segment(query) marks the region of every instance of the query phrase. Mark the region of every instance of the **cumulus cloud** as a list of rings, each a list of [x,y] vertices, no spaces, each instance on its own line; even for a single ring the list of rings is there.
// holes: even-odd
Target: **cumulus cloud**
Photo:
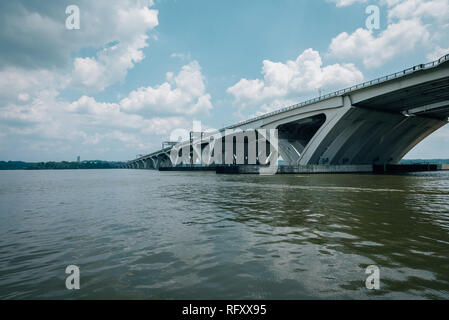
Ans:
[[[136,152],[148,152],[159,147],[159,142],[162,136],[168,137],[171,131],[177,128],[189,128],[189,123],[187,119],[181,116],[153,117],[146,117],[136,114],[131,114],[123,111],[119,103],[100,102],[92,97],[84,96],[71,103],[64,100],[58,99],[58,92],[43,92],[37,97],[25,104],[13,103],[3,107],[0,117],[0,127],[3,134],[0,144],[6,148],[8,152],[14,152],[18,149],[5,146],[14,142],[17,146],[30,148],[40,146],[42,152],[52,152],[56,153],[66,151],[69,146],[85,146],[81,149],[86,153],[97,154],[102,150],[106,152],[110,151],[114,153],[121,149],[126,150],[125,156],[132,156]],[[98,148],[99,144],[104,149]]]
[[[115,37],[107,40],[113,40],[113,45],[106,46],[99,51],[95,57],[76,58],[73,65],[72,84],[93,91],[101,91],[105,88],[118,81],[123,81],[127,74],[128,70],[133,68],[135,64],[143,60],[144,56],[142,49],[148,46],[147,40],[148,36],[146,33],[158,25],[158,11],[150,9],[146,6],[140,7],[131,6],[126,8],[118,7],[112,12],[115,19],[114,27],[116,28]]]
[[[97,1],[81,0],[76,3],[80,10],[81,16],[81,28],[77,30],[66,30],[65,25],[65,6],[72,4],[70,1],[44,2],[37,5],[31,0],[19,0],[14,2],[2,1],[0,5],[0,39],[2,46],[0,53],[0,68],[4,67],[27,70],[45,70],[65,76],[69,81],[64,84],[92,92],[101,91],[112,84],[125,79],[128,71],[144,58],[143,49],[148,46],[148,33],[158,25],[158,11],[150,8],[154,3],[150,1],[114,0],[108,1]],[[73,55],[86,48],[97,53],[91,56],[78,57],[72,62]]]
[[[183,66],[180,72],[175,76],[171,73],[167,74],[168,81],[155,87],[143,87],[129,93],[129,95],[116,103],[97,102],[93,97],[85,96],[70,104],[67,110],[71,112],[75,112],[80,114],[97,115],[105,116],[110,115],[123,115],[125,120],[120,123],[125,126],[127,117],[131,120],[129,124],[133,125],[133,117],[153,117],[157,115],[162,116],[180,116],[206,114],[212,109],[211,96],[205,91],[204,77],[201,72],[201,67],[197,61],[193,61],[187,65]]]
[[[125,98],[117,102],[101,102],[90,96],[84,95],[72,102],[59,98],[59,92],[54,89],[47,88],[43,84],[31,97],[23,91],[27,91],[34,85],[39,85],[40,71],[36,71],[35,78],[21,78],[16,74],[16,78],[8,78],[17,80],[15,92],[16,96],[3,108],[0,117],[0,127],[6,136],[11,135],[25,143],[23,139],[39,138],[40,143],[54,141],[64,141],[68,144],[80,144],[88,148],[100,145],[125,145],[131,151],[148,152],[160,146],[154,141],[160,141],[163,136],[168,137],[174,129],[192,127],[188,120],[189,116],[207,113],[212,107],[210,94],[206,93],[206,88],[200,66],[198,62],[194,61],[181,68],[179,74],[168,76],[168,81],[158,86],[142,88],[132,92]]]
[[[22,158],[32,150],[39,151],[37,160],[64,159],[72,152],[90,154],[105,159],[122,151],[124,156],[132,156],[136,152],[145,153],[160,147],[160,141],[176,128],[190,128],[189,116],[205,114],[212,108],[211,97],[206,91],[205,80],[198,62],[194,61],[184,66],[177,74],[167,72],[167,81],[158,86],[135,89],[121,101],[103,102],[90,96],[125,78],[129,70],[145,58],[143,50],[150,42],[149,32],[158,25],[158,11],[152,8],[152,1],[117,0],[99,1],[77,0],[81,15],[81,30],[65,30],[65,7],[73,2],[65,1],[47,2],[37,5],[32,0],[19,0],[14,2],[1,2],[0,7],[0,41],[8,45],[0,53],[0,150],[4,159]],[[72,101],[60,95],[68,87],[72,90],[78,88],[84,95]],[[94,54],[79,54],[87,51]]]
[[[429,33],[424,25],[418,20],[404,20],[397,23],[389,25],[386,29],[378,35],[374,35],[373,31],[361,28],[357,29],[354,33],[350,34],[343,32],[333,39],[329,47],[331,55],[342,59],[361,59],[365,67],[378,67],[399,54],[413,49],[419,43],[425,42],[429,40]]]
[[[155,114],[173,114],[190,115],[203,113],[207,114],[212,109],[211,96],[206,92],[205,88],[204,77],[201,72],[201,67],[197,61],[194,61],[184,66],[181,71],[175,76],[171,73],[167,73],[167,81],[156,87],[143,87],[131,92],[128,97],[124,98],[120,103],[123,110],[130,112],[136,112],[146,114],[150,113]]]
[[[64,27],[61,18],[57,19],[55,12],[48,3],[42,2],[42,6],[34,6],[32,1],[0,1],[0,41],[2,44],[2,49],[0,52],[0,67],[8,66],[32,68],[36,68],[61,67],[70,60],[70,52],[74,47],[73,42],[67,41],[64,37]]]
[[[307,49],[294,60],[290,60],[284,63],[280,62],[273,62],[269,60],[264,60],[262,70],[263,79],[256,79],[250,80],[243,78],[234,85],[227,89],[228,93],[234,96],[234,103],[240,111],[246,108],[260,107],[259,112],[269,111],[284,106],[288,104],[300,102],[301,98],[311,94],[316,96],[319,91],[326,91],[351,85],[363,81],[363,74],[352,64],[335,64],[323,67],[323,63],[320,54],[316,51],[312,49]]]
[[[66,110],[83,118],[88,120],[89,125],[97,127],[108,128],[112,128],[117,130],[130,129],[135,129],[139,134],[148,133],[157,134],[161,135],[169,133],[172,130],[186,124],[187,122],[184,118],[175,116],[169,117],[158,117],[146,118],[136,114],[124,113],[119,103],[112,103],[98,102],[93,97],[83,96],[82,97],[66,106]]]
[[[40,92],[32,98],[29,97],[25,104],[23,101],[13,101],[9,103],[1,108],[0,122],[1,130],[6,134],[21,135],[31,137],[33,136],[45,139],[56,138],[64,134],[64,125],[57,120],[63,114],[62,109],[65,104],[64,102],[57,101],[58,92],[55,90],[48,89]]]
[[[448,22],[449,14],[449,0],[382,0],[378,3],[382,4],[387,7],[388,24],[387,28],[381,32],[375,32],[360,28],[350,34],[343,32],[336,36],[331,42],[329,49],[330,56],[335,58],[346,59],[361,60],[366,68],[376,67],[380,66],[405,52],[410,52],[419,47],[428,52],[433,50],[447,40],[447,33],[449,26]]]
[[[36,69],[28,70],[16,67],[7,67],[0,70],[0,108],[10,102],[15,102],[18,100],[23,101],[26,95],[27,99],[28,100],[39,95],[42,91],[51,90],[57,90],[66,86],[69,80],[63,75],[44,69]]]
[[[388,17],[391,22],[395,19],[401,19],[401,20],[413,18],[429,18],[436,19],[441,21],[445,20],[446,24],[449,17],[449,0],[403,0],[401,1],[390,1],[386,3],[392,8],[388,12]]]
[[[72,76],[72,85],[77,86],[92,91],[101,91],[115,82],[124,80],[129,69],[133,68],[135,64],[143,60],[145,54],[140,50],[147,46],[146,40],[146,36],[137,37],[134,42],[123,45],[119,44],[105,49],[97,54],[97,58],[75,58]]]

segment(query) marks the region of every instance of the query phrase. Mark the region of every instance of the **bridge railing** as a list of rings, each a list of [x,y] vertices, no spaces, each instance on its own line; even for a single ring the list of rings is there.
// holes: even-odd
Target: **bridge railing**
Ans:
[[[263,119],[277,114],[292,110],[298,108],[324,100],[334,97],[343,95],[346,93],[388,81],[394,79],[399,78],[417,71],[421,70],[435,67],[440,64],[448,60],[449,60],[449,53],[439,59],[425,64],[421,64],[398,72],[359,84],[343,89],[321,96],[311,99],[305,101],[297,104],[282,108],[272,112],[250,119],[242,121],[234,125],[231,125],[222,129],[223,130],[233,128]]]
[[[145,155],[138,157],[133,160],[130,160],[126,163],[132,163],[138,161],[144,160],[152,156],[159,155],[157,154],[165,153],[171,150],[172,146],[168,146],[170,147],[166,147],[158,151]]]

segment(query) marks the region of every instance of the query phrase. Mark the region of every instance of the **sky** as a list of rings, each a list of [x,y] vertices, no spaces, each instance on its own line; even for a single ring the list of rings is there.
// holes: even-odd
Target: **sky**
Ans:
[[[45,161],[75,161],[77,158],[125,161],[156,150],[178,129],[191,130],[194,121],[200,121],[202,128],[219,128],[327,93],[439,58],[449,52],[449,0],[152,0],[18,0],[0,1],[0,160]],[[408,154],[405,158],[449,158],[449,126],[445,126],[423,141]],[[370,14],[365,11],[370,4],[379,7],[380,27],[369,30],[366,21]],[[67,29],[66,22],[73,12],[65,13],[70,4],[79,7],[79,29]]]

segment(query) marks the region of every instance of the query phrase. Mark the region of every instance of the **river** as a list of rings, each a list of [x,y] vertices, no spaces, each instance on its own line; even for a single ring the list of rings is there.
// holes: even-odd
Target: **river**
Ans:
[[[405,175],[283,175],[269,176],[247,175],[217,175],[212,172],[164,172],[141,170],[57,170],[51,171],[0,171],[0,299],[449,299],[449,172],[420,173]],[[65,283],[68,274],[64,272],[68,265],[77,265],[80,271],[80,290],[67,290]],[[371,265],[378,266],[380,289],[370,291],[366,286],[366,268]]]

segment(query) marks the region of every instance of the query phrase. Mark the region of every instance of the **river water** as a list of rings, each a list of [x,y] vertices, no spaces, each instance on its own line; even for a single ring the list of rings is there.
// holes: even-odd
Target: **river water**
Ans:
[[[65,171],[0,171],[0,299],[330,299],[449,299],[449,172],[441,172],[404,175],[221,175],[199,172],[163,172],[140,170],[69,170]],[[77,265],[80,271],[80,290],[68,290],[65,285],[67,265]],[[376,265],[380,271],[380,288],[372,291],[366,288],[366,267]]]

